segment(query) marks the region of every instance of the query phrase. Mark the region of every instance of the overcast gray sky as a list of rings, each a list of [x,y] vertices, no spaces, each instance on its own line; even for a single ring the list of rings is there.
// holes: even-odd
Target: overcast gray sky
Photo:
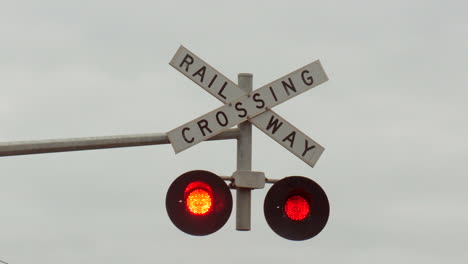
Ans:
[[[300,174],[312,178],[327,192],[331,205],[330,220],[321,234],[305,242],[288,242],[270,230],[263,216],[263,200],[268,188],[253,192],[252,232],[236,232],[234,214],[220,231],[205,237],[190,237],[174,227],[167,216],[164,203],[167,188],[178,175],[193,169],[206,169],[221,175],[230,175],[235,169],[235,141],[205,142],[176,155],[169,145],[9,157],[0,158],[0,259],[11,263],[186,263],[190,261],[209,263],[267,262],[354,263],[468,263],[467,157],[468,145],[467,65],[468,57],[468,5],[466,1],[173,1],[1,1],[0,6],[0,141],[7,141],[162,132],[166,132],[220,106],[220,102],[167,64],[181,43],[234,81],[240,71],[254,73],[254,89],[319,58],[331,80],[275,108],[278,113],[327,149],[315,167],[311,168],[260,131],[255,129],[253,170],[264,171],[270,179]]]

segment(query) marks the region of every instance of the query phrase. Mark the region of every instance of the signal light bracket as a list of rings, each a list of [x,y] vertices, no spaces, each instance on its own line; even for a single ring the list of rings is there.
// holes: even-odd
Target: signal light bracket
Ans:
[[[234,172],[232,176],[233,182],[232,186],[235,188],[240,188],[259,189],[263,189],[265,186],[266,179],[265,174],[264,172],[250,171],[245,171],[239,170]]]

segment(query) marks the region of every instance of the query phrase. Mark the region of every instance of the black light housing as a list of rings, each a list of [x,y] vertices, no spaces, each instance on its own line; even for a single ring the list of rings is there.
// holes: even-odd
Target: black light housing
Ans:
[[[321,187],[311,179],[300,176],[291,176],[282,179],[273,185],[268,192],[265,198],[264,205],[264,212],[266,220],[273,231],[282,237],[291,240],[304,240],[312,238],[321,232],[327,223],[329,215],[329,204],[327,196]]]
[[[184,232],[192,235],[201,236],[212,234],[220,229],[226,223],[230,216],[232,209],[232,196],[229,188],[225,182],[218,176],[212,172],[200,170],[193,170],[185,173],[179,176],[171,185],[168,190],[166,197],[166,209],[169,217],[175,226]]]

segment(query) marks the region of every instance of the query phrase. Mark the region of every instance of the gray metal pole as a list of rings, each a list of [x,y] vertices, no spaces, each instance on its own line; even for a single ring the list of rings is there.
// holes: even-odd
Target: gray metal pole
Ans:
[[[252,126],[250,122],[246,121],[238,125],[240,131],[240,135],[237,142],[237,170],[248,171],[252,171]],[[251,229],[251,189],[245,188],[236,188],[236,229],[242,231],[247,231]],[[249,94],[252,90],[252,83],[253,75],[249,73],[240,73],[238,76],[238,87]]]
[[[168,137],[165,133],[153,133],[149,134],[141,134],[129,135],[109,136],[95,137],[62,139],[42,140],[27,141],[5,142],[0,142],[0,156],[8,156],[45,153],[62,152],[85,150],[101,149],[127,147],[151,145],[168,144],[170,143]],[[240,133],[238,128],[230,129],[207,140],[215,140],[236,139],[239,137]]]

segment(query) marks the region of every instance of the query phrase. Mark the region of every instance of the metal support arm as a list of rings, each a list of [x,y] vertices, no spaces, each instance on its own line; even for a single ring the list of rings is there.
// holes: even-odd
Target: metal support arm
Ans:
[[[141,134],[112,136],[92,137],[45,140],[21,141],[0,143],[0,156],[8,156],[34,154],[60,152],[100,149],[128,147],[165,144],[170,144],[168,137],[165,133],[152,133],[150,134]],[[207,140],[215,140],[238,139],[240,134],[239,129],[234,127]]]

